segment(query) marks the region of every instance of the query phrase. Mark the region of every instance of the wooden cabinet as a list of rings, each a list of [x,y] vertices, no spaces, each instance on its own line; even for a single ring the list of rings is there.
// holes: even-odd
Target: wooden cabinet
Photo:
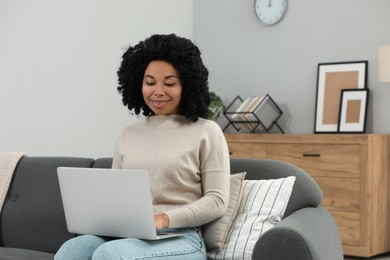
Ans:
[[[389,237],[390,223],[389,179],[388,175],[390,135],[379,134],[236,134],[225,134],[232,157],[257,158],[266,158],[290,162],[300,167],[310,174],[320,186],[324,193],[324,199],[322,203],[332,214],[338,227],[342,241],[345,255],[368,257],[390,251],[390,241]]]

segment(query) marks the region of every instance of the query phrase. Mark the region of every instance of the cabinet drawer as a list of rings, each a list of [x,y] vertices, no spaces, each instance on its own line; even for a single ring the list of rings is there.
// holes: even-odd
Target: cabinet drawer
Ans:
[[[232,143],[228,143],[229,153],[230,151],[230,156],[233,158],[262,158],[266,158],[266,145],[262,144],[248,143],[236,143],[230,142]]]
[[[335,221],[339,231],[342,242],[343,240],[343,245],[351,245],[356,246],[360,245],[360,221],[361,221],[359,213],[351,212],[346,212],[330,211]]]
[[[322,205],[330,210],[336,210],[352,212],[360,212],[361,205],[360,200],[361,189],[360,186],[360,179],[354,178],[340,178],[318,177],[312,177],[318,184],[321,188],[324,194],[324,198],[322,202]]]
[[[269,159],[273,159],[285,161],[292,163],[300,167],[306,171],[312,176],[355,177],[360,177],[360,145],[337,145],[329,144],[331,145],[323,144],[274,144],[269,145],[267,154]]]

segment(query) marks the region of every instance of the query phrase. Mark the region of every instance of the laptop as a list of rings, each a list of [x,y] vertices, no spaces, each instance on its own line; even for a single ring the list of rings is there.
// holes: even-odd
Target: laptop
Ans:
[[[144,170],[107,169],[89,168],[59,167],[57,170],[60,188],[68,232],[78,234],[89,234],[101,236],[128,238],[135,238],[149,240],[156,240],[180,236],[181,234],[168,232],[163,234],[158,234],[155,228],[152,201],[150,191],[148,173]]]

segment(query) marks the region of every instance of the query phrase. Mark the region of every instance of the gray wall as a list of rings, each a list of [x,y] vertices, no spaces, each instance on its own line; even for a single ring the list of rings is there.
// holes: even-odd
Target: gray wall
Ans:
[[[129,44],[135,44],[154,33],[175,33],[192,38],[193,20],[193,9],[192,0],[81,0],[0,0],[0,151],[23,151],[29,155],[56,156],[85,156],[89,157],[112,156],[119,133],[125,126],[135,121],[121,102],[121,96],[116,92],[117,82],[116,72],[123,52]]]
[[[204,60],[210,71],[210,87],[228,103],[237,95],[244,98],[249,96],[270,94],[281,107],[284,113],[280,123],[287,133],[313,133],[315,112],[317,64],[325,62],[335,62],[365,60],[369,61],[368,83],[371,93],[367,130],[376,133],[390,133],[390,121],[388,115],[390,108],[390,84],[378,83],[377,54],[378,45],[390,44],[390,0],[384,0],[290,0],[287,14],[280,24],[268,27],[257,20],[253,10],[254,0],[195,0],[194,5],[194,39],[203,52]]]
[[[129,43],[133,44],[153,33],[176,33],[195,40],[203,52],[205,62],[210,69],[210,86],[228,102],[238,94],[243,97],[268,93],[275,99],[285,112],[280,123],[288,133],[309,133],[313,132],[317,63],[324,62],[359,60],[369,60],[369,87],[372,91],[369,121],[369,132],[386,133],[390,131],[388,119],[390,92],[389,84],[379,83],[377,77],[377,46],[390,43],[390,34],[388,30],[390,23],[390,0],[290,0],[287,16],[280,24],[267,28],[257,20],[253,11],[253,0],[116,0],[112,1],[100,0],[0,0],[0,150],[23,151],[31,155],[60,155],[98,157],[112,155],[117,136],[122,128],[135,121],[121,104],[120,96],[116,92],[116,72],[122,53]]]

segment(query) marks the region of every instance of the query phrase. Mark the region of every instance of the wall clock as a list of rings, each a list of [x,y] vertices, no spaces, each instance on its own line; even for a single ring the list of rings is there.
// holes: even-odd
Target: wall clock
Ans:
[[[288,0],[255,0],[254,8],[255,12],[256,15],[259,20],[266,25],[272,25],[276,24],[281,21],[287,12],[288,4]]]

